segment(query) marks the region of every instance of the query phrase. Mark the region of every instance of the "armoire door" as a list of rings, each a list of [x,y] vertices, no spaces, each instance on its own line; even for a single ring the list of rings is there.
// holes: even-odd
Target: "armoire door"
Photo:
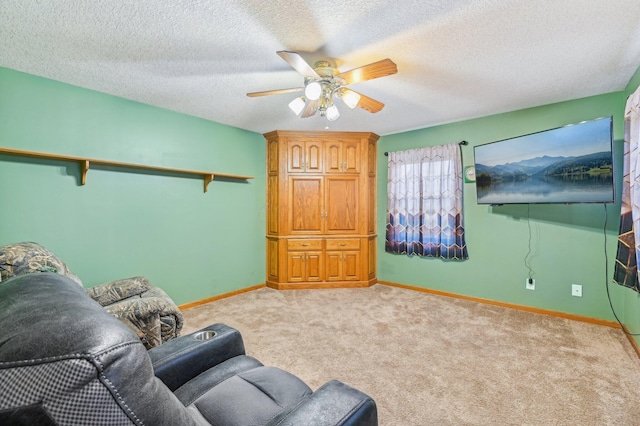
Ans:
[[[319,173],[323,171],[323,141],[298,139],[291,139],[287,141],[287,173]]]
[[[324,227],[324,215],[323,202],[324,178],[320,176],[305,176],[289,175],[289,204],[288,208],[289,226],[289,230],[291,235],[301,234],[308,235],[323,233]]]
[[[359,177],[348,175],[325,176],[325,192],[324,196],[325,212],[325,234],[355,234],[359,232],[360,211],[359,200]]]

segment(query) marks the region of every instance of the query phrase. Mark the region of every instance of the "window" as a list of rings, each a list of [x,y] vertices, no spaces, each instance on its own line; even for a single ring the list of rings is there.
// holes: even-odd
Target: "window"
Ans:
[[[463,260],[468,258],[464,234],[462,207],[462,169],[460,149],[458,143],[393,152],[389,153],[388,166],[388,201],[385,251],[398,254],[416,255],[426,257],[439,257],[445,259]]]

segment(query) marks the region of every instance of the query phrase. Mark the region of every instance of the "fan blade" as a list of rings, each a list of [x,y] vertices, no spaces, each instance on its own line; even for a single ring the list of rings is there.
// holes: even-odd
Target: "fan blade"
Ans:
[[[319,102],[318,100],[308,100],[306,104],[304,109],[301,114],[301,118],[305,118],[313,116],[317,112],[318,108]]]
[[[360,99],[358,102],[357,106],[372,113],[376,113],[380,111],[384,106],[384,104],[374,99],[355,91],[350,89],[344,88],[344,93],[349,92],[353,92],[359,95]]]
[[[288,64],[305,77],[310,77],[319,78],[319,75],[315,71],[298,53],[289,51],[278,51],[277,54],[288,63]]]
[[[380,61],[347,71],[337,74],[337,77],[341,77],[345,81],[345,85],[361,82],[377,78],[395,74],[397,73],[397,67],[395,63],[389,59],[385,59]]]
[[[279,94],[295,92],[299,92],[304,90],[304,88],[300,87],[299,88],[295,88],[281,89],[265,91],[247,93],[247,96],[252,97],[266,96],[268,95]]]

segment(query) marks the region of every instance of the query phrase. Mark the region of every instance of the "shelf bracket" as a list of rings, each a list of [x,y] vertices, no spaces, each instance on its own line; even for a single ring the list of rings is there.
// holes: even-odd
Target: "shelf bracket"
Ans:
[[[89,160],[85,160],[81,162],[82,169],[81,180],[81,185],[85,185],[86,183],[86,179],[87,173],[90,167],[90,162]]]
[[[208,187],[210,183],[214,180],[214,174],[205,174],[204,177],[204,191],[205,193],[208,191]]]

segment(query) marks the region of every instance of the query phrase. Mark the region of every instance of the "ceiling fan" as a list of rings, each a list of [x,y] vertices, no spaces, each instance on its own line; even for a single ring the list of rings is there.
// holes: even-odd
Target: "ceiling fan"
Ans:
[[[332,121],[338,118],[339,112],[333,101],[334,97],[339,97],[351,108],[359,107],[372,113],[376,113],[384,107],[383,103],[347,88],[348,85],[390,75],[397,74],[397,65],[389,59],[385,59],[357,68],[342,72],[333,67],[329,61],[318,61],[311,67],[298,53],[289,51],[278,51],[277,54],[304,77],[304,87],[299,87],[247,93],[248,97],[255,97],[304,91],[304,95],[294,99],[289,106],[295,113],[303,118],[313,116],[319,111],[321,115]]]

